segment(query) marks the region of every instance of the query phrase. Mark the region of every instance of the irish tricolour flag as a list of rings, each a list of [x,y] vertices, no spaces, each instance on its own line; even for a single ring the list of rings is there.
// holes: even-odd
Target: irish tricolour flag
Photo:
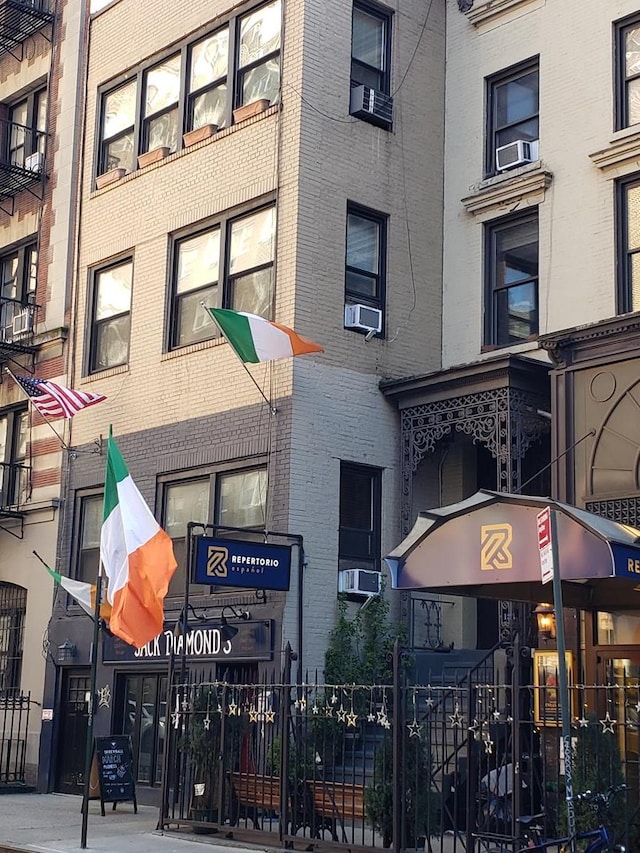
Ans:
[[[44,564],[46,569],[56,582],[77,601],[84,610],[93,618],[95,613],[96,593],[96,585],[78,581],[62,575],[50,568],[48,565]],[[111,614],[111,607],[107,602],[103,602],[100,608],[100,617],[108,621]]]
[[[257,315],[234,311],[229,309],[207,308],[213,318],[241,360],[246,363],[256,363],[317,352],[324,352],[323,347],[299,335],[289,328],[280,324],[268,321]]]
[[[110,630],[131,645],[141,648],[163,630],[164,598],[176,566],[172,542],[166,532],[161,529],[134,483],[114,439],[110,435],[108,445],[104,500],[104,509],[100,548],[101,561],[108,579],[107,597],[112,607]]]

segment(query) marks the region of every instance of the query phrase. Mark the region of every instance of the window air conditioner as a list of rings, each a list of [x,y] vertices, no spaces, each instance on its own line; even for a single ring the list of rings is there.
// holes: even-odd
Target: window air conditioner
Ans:
[[[388,127],[392,124],[393,102],[392,97],[365,85],[352,87],[350,97],[350,114],[356,117],[361,118],[384,127]]]
[[[338,581],[338,592],[370,597],[380,594],[381,588],[381,572],[359,568],[353,568],[340,571]]]
[[[25,169],[32,172],[41,172],[44,164],[44,155],[40,152],[36,152],[25,157],[24,166]]]
[[[32,313],[28,311],[24,311],[14,314],[12,321],[12,329],[13,337],[16,338],[28,333],[32,331]]]
[[[502,171],[514,168],[534,161],[537,157],[537,140],[529,141],[521,140],[517,140],[501,147],[496,148],[496,170]]]
[[[378,333],[382,330],[382,310],[361,304],[349,304],[345,306],[345,313],[344,324],[346,328]]]

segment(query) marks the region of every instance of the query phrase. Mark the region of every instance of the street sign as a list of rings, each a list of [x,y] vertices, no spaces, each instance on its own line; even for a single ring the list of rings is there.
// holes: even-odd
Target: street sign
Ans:
[[[554,567],[551,528],[551,512],[550,507],[547,507],[537,514],[537,529],[542,585],[553,579],[554,575]]]

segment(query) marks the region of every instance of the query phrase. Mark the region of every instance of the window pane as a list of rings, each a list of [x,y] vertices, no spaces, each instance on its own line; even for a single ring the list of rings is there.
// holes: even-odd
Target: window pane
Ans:
[[[26,273],[26,288],[27,294],[33,294],[36,292],[37,284],[37,275],[38,253],[36,247],[29,247],[25,253],[25,263],[27,268]]]
[[[81,517],[81,548],[83,549],[99,547],[103,510],[103,498],[101,495],[82,498]]]
[[[378,223],[349,213],[347,223],[347,265],[362,270],[377,274],[379,269],[379,233],[380,229]]]
[[[107,145],[105,151],[105,160],[103,168],[107,171],[116,168],[124,168],[128,171],[133,171],[134,167],[134,139],[133,132],[120,137]]]
[[[0,273],[1,277],[0,286],[0,295],[2,298],[13,299],[17,299],[17,280],[18,258],[18,254],[12,254],[1,259],[0,266]]]
[[[636,74],[640,73],[640,27],[633,27],[628,30],[625,35],[625,76],[630,77]]]
[[[209,284],[217,283],[219,276],[220,235],[219,228],[182,241],[179,245],[178,256],[177,284],[176,289],[179,294],[188,292]]]
[[[351,294],[356,294],[374,298],[378,296],[377,290],[377,278],[373,276],[368,276],[356,273],[351,270],[347,270],[346,279],[346,290]]]
[[[195,97],[193,103],[193,116],[191,128],[196,129],[206,124],[214,124],[220,128],[225,126],[225,113],[227,94],[227,88],[226,84],[222,84],[213,89]]]
[[[501,345],[524,340],[537,333],[537,283],[531,282],[526,284],[512,287],[502,290],[497,294],[498,326],[498,338],[497,343]]]
[[[496,133],[496,148],[508,144],[517,140],[522,139],[528,141],[538,139],[539,133],[539,123],[537,115],[535,118],[510,126]]]
[[[385,32],[385,21],[363,10],[355,8],[353,12],[352,57],[383,71]]]
[[[630,302],[629,311],[635,311],[640,310],[640,253],[633,253],[630,258],[630,275],[631,279],[629,283],[630,295]]]
[[[383,73],[362,65],[356,62],[352,62],[351,75],[352,81],[356,84],[369,86],[371,88],[380,90],[384,90]]]
[[[126,363],[128,358],[130,331],[130,316],[129,314],[104,322],[96,328],[96,351],[94,369],[104,369]]]
[[[234,527],[257,526],[261,527],[265,525],[266,511],[266,498],[267,484],[266,469],[220,475],[219,503],[217,509],[217,524]]]
[[[347,468],[342,470],[340,485],[340,527],[358,528],[362,530],[371,530],[373,526],[373,478],[371,472]]]
[[[209,518],[209,504],[210,482],[208,477],[197,480],[171,484],[166,487],[164,527],[171,539],[185,537],[187,532],[187,525],[189,521],[207,523]]]
[[[627,245],[626,247],[628,251],[640,248],[640,184],[627,187],[626,200],[627,204],[626,217],[627,236],[626,234]]]
[[[228,27],[195,44],[191,50],[190,92],[193,92],[227,75],[228,55],[229,48],[228,41]]]
[[[627,88],[627,120],[629,125],[640,123],[640,78],[635,79],[630,81]]]
[[[496,232],[496,256],[495,287],[499,288],[511,285],[517,282],[537,277],[538,273],[538,226],[537,220],[520,224]]]
[[[217,327],[200,305],[201,300],[209,307],[216,307],[218,303],[217,294],[217,286],[200,290],[184,296],[179,299],[178,306],[176,346],[183,346],[218,336]]]
[[[279,93],[280,77],[279,59],[276,57],[247,71],[243,79],[242,98],[242,104],[248,104],[263,98],[267,99],[272,103],[277,102]]]
[[[272,310],[272,283],[273,271],[270,267],[259,271],[235,278],[231,283],[230,306],[233,310],[256,314],[270,319]]]
[[[538,113],[538,71],[536,70],[498,86],[496,94],[497,98],[496,115],[498,127],[520,121]]]
[[[46,130],[47,106],[48,101],[47,96],[47,90],[43,90],[35,96],[36,105],[35,108],[35,113],[36,129],[43,132]]]
[[[8,461],[7,454],[7,441],[8,421],[7,417],[2,417],[0,420],[0,463]]]
[[[15,123],[25,127],[29,124],[28,119],[28,102],[25,100],[11,107],[10,114],[10,120]]]
[[[241,19],[240,30],[239,67],[242,68],[268,54],[279,49],[280,45],[280,32],[281,20],[280,1],[276,0]]]
[[[161,147],[168,147],[171,152],[177,150],[178,136],[178,110],[173,110],[148,122],[147,150],[151,151]]]
[[[131,261],[98,273],[96,304],[95,319],[100,320],[129,311],[131,301],[132,267]]]
[[[271,207],[236,221],[232,225],[231,230],[229,270],[231,274],[236,274],[273,261],[274,249],[275,208]]]
[[[144,116],[148,116],[160,111],[177,102],[179,98],[180,86],[180,54],[176,55],[165,62],[150,70],[147,74],[146,78]]]
[[[27,457],[28,434],[29,428],[29,415],[28,411],[19,412],[15,417],[15,423],[14,427],[15,433],[15,447],[13,457],[13,461],[23,463]]]
[[[136,80],[133,80],[106,96],[104,102],[103,138],[108,139],[135,124]]]

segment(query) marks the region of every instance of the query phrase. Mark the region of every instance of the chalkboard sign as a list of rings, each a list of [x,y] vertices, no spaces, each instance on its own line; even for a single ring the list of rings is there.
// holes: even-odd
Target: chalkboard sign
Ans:
[[[131,738],[127,735],[116,735],[95,739],[95,757],[99,788],[99,796],[102,806],[102,811],[104,815],[104,802],[113,802],[115,810],[116,803],[126,801],[133,801],[135,811],[137,814],[137,805],[135,787]]]

